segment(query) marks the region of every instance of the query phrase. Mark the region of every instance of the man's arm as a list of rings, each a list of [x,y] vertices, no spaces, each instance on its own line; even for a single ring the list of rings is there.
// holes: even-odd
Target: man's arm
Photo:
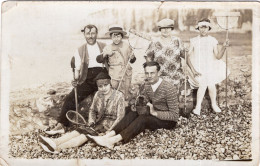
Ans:
[[[77,81],[80,77],[80,73],[81,63],[81,59],[78,51],[77,49],[74,53],[75,61],[75,78]]]
[[[128,55],[130,59],[130,63],[134,63],[136,60],[136,58],[133,51],[130,47],[129,45],[128,51]]]

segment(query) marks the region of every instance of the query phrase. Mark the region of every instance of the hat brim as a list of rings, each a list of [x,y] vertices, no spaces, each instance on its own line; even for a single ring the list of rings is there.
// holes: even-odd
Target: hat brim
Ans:
[[[159,29],[166,28],[173,28],[174,30],[174,26],[158,26]]]
[[[122,33],[124,36],[127,35],[127,32],[120,30],[114,30],[110,31],[104,34],[106,35],[110,35],[112,33]]]
[[[195,30],[199,30],[199,26],[197,25],[196,24]],[[207,26],[209,27],[209,31],[213,28],[211,26]]]

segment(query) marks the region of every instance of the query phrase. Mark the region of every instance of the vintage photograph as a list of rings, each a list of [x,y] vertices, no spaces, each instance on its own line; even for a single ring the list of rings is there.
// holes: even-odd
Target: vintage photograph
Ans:
[[[185,161],[228,162],[238,164],[256,164],[255,154],[259,152],[254,145],[260,146],[252,134],[260,127],[253,125],[253,118],[259,118],[259,111],[254,103],[259,97],[259,92],[254,92],[254,86],[259,87],[258,76],[253,75],[254,66],[259,66],[258,59],[254,59],[253,49],[260,44],[253,41],[259,30],[255,33],[254,26],[259,19],[254,3],[186,2],[61,2],[29,2],[7,1],[2,4],[2,52],[1,75],[1,161],[9,165],[19,165],[17,161],[32,162],[54,159],[64,162],[68,159],[80,159],[84,161],[99,162],[107,160],[110,165],[115,161],[148,161],[153,160],[171,162]],[[134,164],[125,162],[126,166]]]

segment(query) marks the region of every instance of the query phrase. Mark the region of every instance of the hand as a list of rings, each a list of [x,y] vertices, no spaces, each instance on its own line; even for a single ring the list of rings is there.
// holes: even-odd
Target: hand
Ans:
[[[114,54],[114,51],[113,51],[109,48],[105,49],[103,51],[103,57],[108,56],[110,57],[111,56]]]
[[[76,80],[72,80],[71,83],[74,88],[77,87],[78,83],[78,81]]]
[[[131,111],[136,112],[136,108],[135,105],[131,105]]]
[[[155,47],[159,50],[160,50],[164,47],[162,45],[159,41],[155,43]]]
[[[189,52],[189,48],[184,47],[183,50],[184,51]]]
[[[135,57],[134,53],[132,53],[130,57],[130,59],[134,59]]]
[[[194,70],[193,73],[194,77],[201,76],[201,73],[198,72]]]
[[[152,105],[149,101],[147,104],[147,106],[151,107],[150,108],[150,114],[156,117],[157,116],[157,112],[154,110],[153,103]]]
[[[229,47],[229,39],[225,39],[227,40],[223,43],[223,47]]]
[[[89,127],[93,127],[95,124],[96,123],[92,122],[88,124]]]

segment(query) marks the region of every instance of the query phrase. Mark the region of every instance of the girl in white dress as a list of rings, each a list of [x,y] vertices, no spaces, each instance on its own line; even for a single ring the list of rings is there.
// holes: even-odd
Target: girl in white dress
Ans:
[[[209,19],[204,19],[199,21],[198,25],[196,29],[200,31],[200,35],[194,38],[190,39],[190,46],[189,53],[188,64],[191,63],[191,70],[194,75],[189,77],[195,77],[195,82],[190,81],[194,79],[189,79],[191,85],[196,88],[198,87],[196,107],[193,111],[194,114],[200,115],[201,105],[206,90],[208,87],[212,107],[215,112],[221,112],[220,108],[217,106],[216,99],[216,89],[215,85],[226,79],[226,70],[225,63],[221,60],[220,60],[223,56],[226,49],[229,43],[227,39],[223,44],[223,46],[219,52],[217,47],[218,41],[213,37],[207,34],[211,28],[210,21]]]

